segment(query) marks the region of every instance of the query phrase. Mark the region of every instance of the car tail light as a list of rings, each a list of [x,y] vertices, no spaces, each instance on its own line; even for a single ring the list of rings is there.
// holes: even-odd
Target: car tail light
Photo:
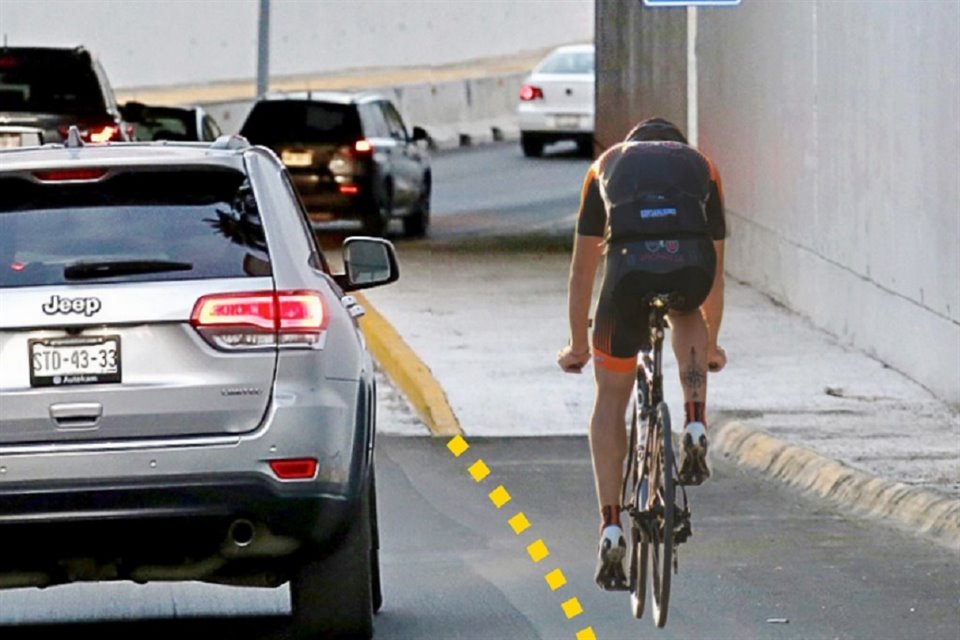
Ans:
[[[17,67],[19,64],[19,60],[15,57],[9,56],[0,57],[0,69],[9,69]]]
[[[293,459],[271,460],[269,464],[274,474],[281,480],[311,480],[316,476],[318,465],[318,460],[311,458],[301,458],[299,459]]]
[[[328,320],[325,304],[321,293],[313,291],[263,291],[257,292],[207,295],[197,300],[191,315],[191,323],[196,329],[212,346],[224,350],[245,350],[280,347],[285,348],[322,348]]]
[[[94,143],[103,143],[117,141],[123,141],[122,129],[114,123],[110,123],[88,124],[78,125],[79,132],[83,141]],[[67,138],[69,130],[69,126],[60,126],[59,131],[63,140]]]
[[[341,184],[339,187],[339,192],[344,195],[357,195],[359,192],[359,186],[352,184]]]
[[[544,98],[543,92],[541,88],[533,85],[525,84],[521,86],[519,96],[522,101],[530,101]]]
[[[99,168],[90,168],[86,169],[74,169],[33,171],[34,178],[44,182],[94,182],[99,180],[107,174],[107,170]]]
[[[341,185],[352,182],[354,178],[364,175],[366,171],[366,162],[373,147],[370,142],[364,139],[359,139],[351,146],[343,145],[336,150],[328,164],[328,168],[333,175],[336,182]],[[349,191],[344,191],[341,186],[341,193],[352,193]]]

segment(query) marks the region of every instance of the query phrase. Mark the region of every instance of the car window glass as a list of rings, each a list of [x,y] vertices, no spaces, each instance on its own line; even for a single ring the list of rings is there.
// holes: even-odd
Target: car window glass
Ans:
[[[86,114],[101,114],[108,108],[89,55],[68,51],[21,51],[0,49],[0,111],[63,114],[69,113]]]
[[[535,71],[539,73],[560,74],[594,74],[594,52],[590,51],[568,52],[556,52],[550,55]]]
[[[407,132],[401,117],[391,103],[382,101],[381,105],[389,130],[391,136],[399,140],[408,140]]]
[[[292,181],[288,172],[285,169],[282,174],[284,186],[290,197],[295,203],[298,211],[302,227],[309,240],[312,249],[314,254],[317,258],[317,264],[313,265],[326,273],[330,272],[328,264],[315,234],[310,223],[308,214],[296,188]]]
[[[288,143],[349,143],[360,137],[360,121],[354,105],[311,101],[278,100],[260,102],[255,105],[239,133],[244,136],[253,144],[272,146]]]
[[[271,274],[269,253],[255,199],[242,173],[230,170],[152,171],[125,173],[95,183],[37,184],[21,178],[0,178],[0,254],[0,288],[70,283],[64,268],[82,262],[109,263],[139,261],[189,263],[190,269],[97,278],[98,282],[150,281],[259,276]]]
[[[175,108],[153,107],[145,107],[141,116],[134,124],[137,140],[163,140],[186,141],[199,139],[195,128],[195,115],[192,110]]]
[[[363,123],[364,131],[366,137],[386,137],[390,135],[388,127],[381,108],[375,103],[365,103],[359,105],[359,109]]]
[[[203,125],[204,139],[212,141],[223,135],[219,127],[210,115],[204,115],[203,120]]]

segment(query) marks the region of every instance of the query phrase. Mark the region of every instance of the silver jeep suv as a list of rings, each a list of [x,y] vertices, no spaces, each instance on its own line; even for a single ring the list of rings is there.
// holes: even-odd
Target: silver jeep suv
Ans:
[[[284,167],[272,152],[234,136],[210,144],[184,143],[85,145],[74,130],[65,144],[0,151],[0,467],[0,588],[111,580],[194,580],[259,587],[291,583],[293,623],[308,634],[371,636],[373,612],[381,605],[374,477],[375,389],[372,363],[355,319],[363,311],[347,292],[394,281],[399,272],[392,244],[376,238],[347,238],[343,248],[344,273],[331,273]]]

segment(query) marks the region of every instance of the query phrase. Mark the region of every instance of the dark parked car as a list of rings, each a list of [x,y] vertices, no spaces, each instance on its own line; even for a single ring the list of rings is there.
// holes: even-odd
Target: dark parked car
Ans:
[[[304,637],[371,637],[373,613],[381,604],[374,462],[376,388],[373,365],[355,320],[363,311],[347,292],[390,282],[399,277],[395,254],[388,240],[347,237],[343,247],[344,273],[332,273],[284,168],[273,153],[233,136],[208,143],[84,145],[73,128],[65,145],[0,150],[0,542],[0,588],[41,587],[80,581],[198,581],[273,588],[290,581],[293,622]]]
[[[426,131],[418,126],[409,132],[393,103],[382,95],[366,92],[311,92],[269,96],[255,103],[240,132],[251,143],[270,147],[287,167],[312,220],[317,223],[339,218],[359,219],[366,234],[383,236],[392,218],[401,216],[405,233],[410,236],[422,236],[427,232],[430,213],[431,177]]]
[[[100,63],[84,47],[66,48],[0,47],[0,148],[65,141],[69,125],[76,125],[82,138],[90,143],[131,140],[132,129],[121,117],[112,89]]]
[[[119,108],[124,120],[133,126],[135,140],[152,141],[164,140],[179,141],[213,141],[222,135],[221,129],[213,117],[200,106],[178,107],[145,105],[137,102],[128,102]]]

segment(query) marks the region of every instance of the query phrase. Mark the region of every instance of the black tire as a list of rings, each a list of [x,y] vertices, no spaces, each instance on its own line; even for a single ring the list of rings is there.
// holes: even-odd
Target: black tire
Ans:
[[[674,518],[676,495],[671,425],[669,411],[666,403],[661,402],[656,408],[656,426],[660,447],[653,466],[657,477],[657,517],[654,525],[651,529],[650,560],[652,590],[652,609],[656,626],[662,628],[666,624],[669,604],[672,570],[674,535]]]
[[[430,208],[431,186],[430,176],[428,174],[424,179],[424,184],[423,189],[417,203],[409,214],[403,218],[404,233],[407,237],[416,238],[425,236],[429,227],[430,221]]]
[[[392,187],[388,184],[384,186],[384,192],[381,196],[374,195],[372,200],[366,210],[362,219],[362,230],[365,235],[377,237],[384,237],[389,226],[392,214]]]
[[[373,612],[378,613],[383,605],[383,598],[379,554],[380,547],[378,513],[376,495],[375,468],[372,467],[369,495],[369,499],[371,515],[371,587]]]
[[[639,619],[643,616],[645,609],[647,582],[647,566],[649,545],[642,541],[642,535],[640,529],[636,527],[631,527],[631,555],[629,568],[630,572],[630,592],[631,610],[635,618]]]
[[[320,559],[308,559],[296,572],[290,582],[294,637],[298,638],[343,637],[368,639],[373,636],[373,622],[371,518],[370,491],[364,488],[358,516],[339,546],[332,554]]]
[[[591,136],[590,138],[579,138],[577,141],[577,149],[580,156],[593,159],[593,140]]]
[[[521,136],[520,140],[521,146],[524,156],[529,157],[539,157],[543,154],[544,142],[542,138],[534,134],[521,132]]]

